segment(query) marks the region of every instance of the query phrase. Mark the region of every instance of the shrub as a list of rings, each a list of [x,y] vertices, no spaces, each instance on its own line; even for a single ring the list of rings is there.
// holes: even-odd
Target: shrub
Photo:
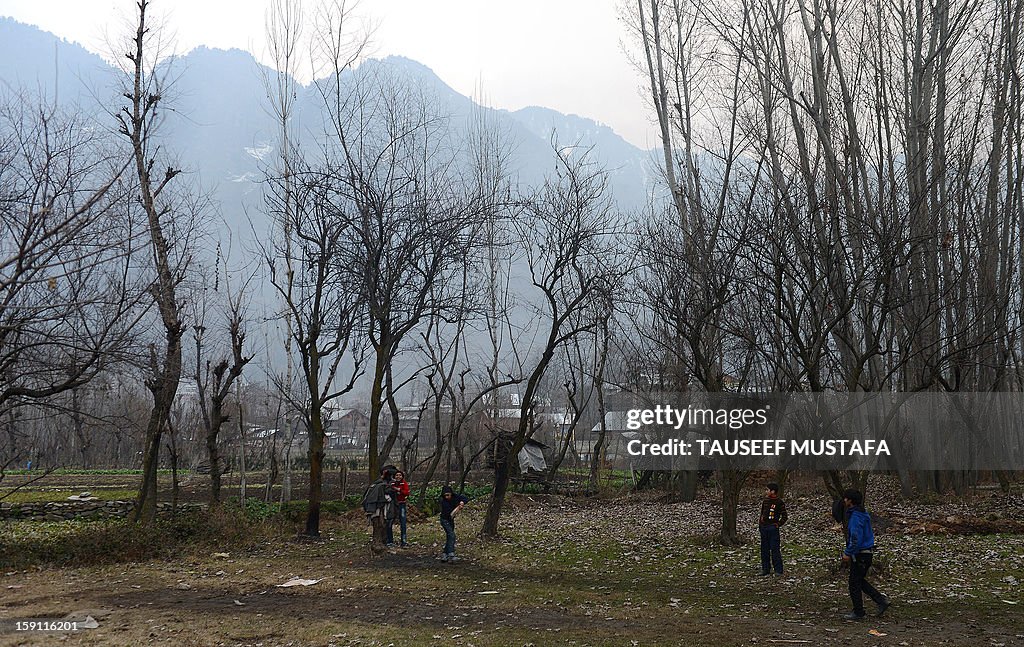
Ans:
[[[271,534],[280,533],[282,529],[275,524],[254,522],[237,508],[226,507],[210,511],[198,509],[183,510],[174,515],[160,516],[152,527],[136,525],[125,519],[111,519],[91,521],[80,520],[56,522],[8,522],[0,525],[0,568],[23,568],[35,565],[74,566],[173,558],[189,548],[234,546],[243,547]]]
[[[307,513],[308,500],[295,500],[284,503],[268,503],[259,499],[251,498],[246,500],[244,515],[248,521],[256,523],[274,520],[296,523],[304,520]],[[359,506],[362,498],[358,495],[350,495],[340,500],[321,501],[321,514],[341,515]],[[239,510],[239,503],[237,498],[232,497],[226,501],[223,510]]]

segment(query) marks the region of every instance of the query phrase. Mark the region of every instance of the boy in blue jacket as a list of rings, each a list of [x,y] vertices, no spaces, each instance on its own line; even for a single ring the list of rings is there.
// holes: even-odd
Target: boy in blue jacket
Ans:
[[[872,562],[875,543],[870,517],[862,506],[863,496],[859,491],[851,489],[844,492],[843,501],[847,517],[846,546],[842,559],[850,567],[849,582],[849,592],[853,605],[853,611],[844,617],[848,620],[862,620],[866,615],[863,604],[862,593],[866,593],[878,606],[877,616],[881,616],[890,605],[889,601],[865,579]]]

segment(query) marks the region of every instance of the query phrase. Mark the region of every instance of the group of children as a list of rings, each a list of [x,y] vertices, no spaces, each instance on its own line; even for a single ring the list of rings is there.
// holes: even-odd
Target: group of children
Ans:
[[[373,529],[375,541],[380,534],[387,549],[395,548],[394,535],[394,522],[398,521],[400,530],[399,548],[408,548],[407,518],[407,501],[410,491],[409,482],[405,479],[404,472],[392,464],[381,469],[380,477],[371,484],[364,493],[362,504]],[[459,561],[455,551],[456,538],[454,517],[468,501],[465,496],[455,493],[451,486],[446,485],[442,489],[439,503],[440,511],[440,523],[446,536],[443,554],[439,557],[440,561],[449,562]]]
[[[878,606],[877,615],[882,615],[890,605],[888,600],[865,579],[873,560],[875,542],[870,517],[863,507],[863,496],[859,491],[851,489],[845,492],[841,501],[837,501],[833,512],[837,520],[843,523],[846,541],[842,559],[844,566],[849,566],[849,592],[853,606],[853,611],[845,616],[848,620],[859,620],[867,616],[863,604],[863,594],[867,594]],[[400,548],[408,547],[407,522],[407,500],[410,489],[402,471],[393,465],[382,468],[380,477],[367,489],[363,499],[363,507],[374,528],[375,536],[382,530],[386,547],[394,548],[394,521],[398,521],[400,528]],[[781,527],[787,523],[788,515],[784,501],[779,496],[778,483],[768,483],[758,522],[760,537],[761,576],[784,575],[784,568],[781,551]],[[441,489],[439,521],[445,533],[445,546],[439,560],[451,563],[459,560],[455,553],[456,534],[454,517],[468,501],[466,497],[455,492],[451,486],[446,485]]]
[[[863,601],[863,594],[867,594],[877,605],[877,615],[881,616],[890,606],[890,601],[865,579],[871,566],[875,549],[875,541],[870,518],[863,506],[863,494],[857,490],[845,490],[842,500],[837,502],[832,511],[836,519],[843,524],[846,540],[842,560],[844,566],[849,567],[849,593],[854,609],[843,617],[848,620],[860,620],[866,617]],[[775,483],[768,483],[762,503],[759,520],[761,563],[761,575],[784,575],[784,570],[782,558],[780,529],[786,522],[788,517],[785,504],[779,496],[779,486]]]

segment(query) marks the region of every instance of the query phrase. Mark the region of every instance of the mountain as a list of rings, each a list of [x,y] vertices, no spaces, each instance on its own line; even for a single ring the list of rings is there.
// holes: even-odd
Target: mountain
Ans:
[[[632,145],[616,134],[611,128],[584,117],[572,114],[568,115],[544,107],[527,107],[508,114],[521,124],[538,139],[549,142],[555,137],[559,146],[576,145],[593,148],[590,152],[594,161],[608,172],[610,187],[619,205],[628,209],[640,209],[644,204],[655,180],[647,171],[652,166],[651,154]],[[547,149],[550,159],[550,144]]]
[[[174,80],[161,133],[167,149],[191,176],[191,184],[210,197],[213,208],[208,226],[241,239],[251,238],[250,218],[260,234],[260,177],[275,153],[274,122],[267,110],[262,75],[266,70],[246,51],[199,48],[168,63],[169,74]],[[649,153],[632,146],[607,127],[587,118],[538,107],[509,111],[477,106],[471,99],[453,90],[424,65],[404,57],[365,61],[353,74],[362,76],[382,70],[417,85],[455,125],[469,122],[479,110],[485,112],[489,123],[511,141],[511,165],[523,185],[536,185],[555,167],[552,146],[553,134],[559,146],[578,145],[593,148],[592,157],[609,172],[612,192],[621,208],[635,210],[643,204],[652,182]],[[108,63],[80,46],[8,18],[0,18],[0,89],[27,90],[94,116],[100,124],[110,123],[109,107],[118,101],[117,75]],[[314,146],[321,119],[318,96],[312,87],[305,87],[297,105],[306,143]]]
[[[59,103],[67,105],[86,105],[95,104],[94,89],[107,84],[111,79],[111,66],[99,56],[91,53],[78,44],[72,43],[37,28],[19,23],[10,18],[0,17],[0,92],[12,92],[25,91],[42,96],[51,101],[56,97]]]

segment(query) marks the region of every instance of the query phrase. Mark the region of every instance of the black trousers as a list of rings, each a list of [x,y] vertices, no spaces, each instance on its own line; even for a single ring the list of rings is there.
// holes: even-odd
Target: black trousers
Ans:
[[[865,615],[862,594],[866,594],[877,604],[882,604],[886,598],[865,579],[872,562],[873,555],[868,553],[854,555],[850,565],[849,584],[849,592],[853,605],[853,612],[859,616]]]
[[[766,574],[770,573],[773,567],[777,574],[783,574],[783,565],[781,551],[780,531],[777,525],[768,525],[766,526],[760,526],[760,550],[762,574]]]

